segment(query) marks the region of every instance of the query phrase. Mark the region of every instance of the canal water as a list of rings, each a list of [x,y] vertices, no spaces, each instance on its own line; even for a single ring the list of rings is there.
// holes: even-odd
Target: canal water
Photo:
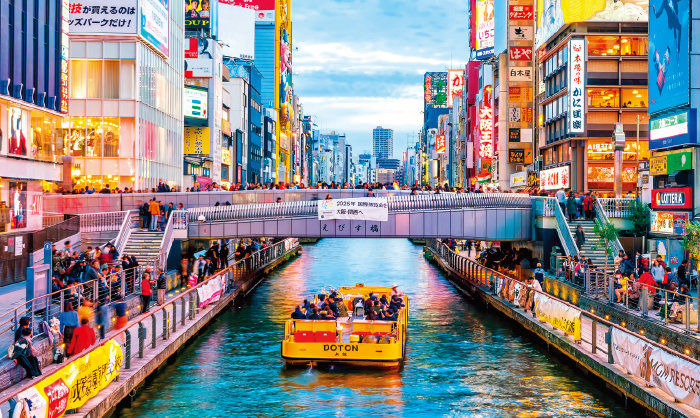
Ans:
[[[399,239],[327,239],[304,247],[302,256],[269,276],[242,305],[225,313],[189,346],[135,397],[132,407],[118,413],[125,417],[227,417],[235,415],[277,416],[284,415],[312,416],[327,415],[359,416],[370,415],[434,416],[451,415],[474,416],[627,416],[619,399],[611,397],[579,372],[550,357],[542,346],[519,332],[512,323],[462,297],[440,272],[424,260],[421,247]],[[389,372],[303,369],[286,370],[280,358],[280,340],[283,334],[283,321],[288,318],[295,304],[327,285],[340,286],[356,282],[381,285],[398,284],[412,298],[406,360],[402,370]]]

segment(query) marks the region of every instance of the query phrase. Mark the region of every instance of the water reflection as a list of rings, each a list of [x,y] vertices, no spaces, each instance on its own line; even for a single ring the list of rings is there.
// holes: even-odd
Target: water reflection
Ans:
[[[617,405],[620,401],[609,397],[575,371],[551,359],[533,342],[520,336],[511,323],[463,298],[442,275],[422,258],[421,249],[405,240],[328,239],[304,248],[302,256],[264,282],[242,307],[227,312],[160,374],[135,400],[132,408],[121,411],[121,415],[142,417],[262,415],[266,416],[319,414],[378,415],[551,416],[625,416],[626,412]],[[283,320],[288,318],[294,305],[327,285],[338,287],[357,282],[380,285],[398,284],[412,298],[406,361],[401,371],[358,371],[335,369],[285,369],[281,360],[279,342],[283,335]]]

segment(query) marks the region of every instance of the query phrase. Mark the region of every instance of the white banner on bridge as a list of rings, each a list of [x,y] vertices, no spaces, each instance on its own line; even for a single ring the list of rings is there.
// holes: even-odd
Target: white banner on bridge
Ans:
[[[649,378],[646,375],[646,359],[645,352],[654,348],[643,340],[616,328],[613,328],[611,334],[611,346],[613,359],[615,363],[620,365],[624,368],[626,372],[649,382]]]
[[[686,404],[696,409],[700,409],[700,366],[692,363],[680,357],[673,355],[665,350],[655,347],[651,352],[649,356],[649,364],[651,384],[661,389],[682,403]]]
[[[364,197],[362,198],[334,199],[319,201],[318,206],[318,220],[346,219],[355,220],[388,221],[388,201],[386,197]]]

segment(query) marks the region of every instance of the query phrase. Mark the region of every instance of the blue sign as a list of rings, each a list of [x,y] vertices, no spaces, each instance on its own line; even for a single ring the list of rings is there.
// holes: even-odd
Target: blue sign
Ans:
[[[668,116],[649,119],[649,149],[653,150],[688,144],[697,144],[697,113],[696,109],[690,109]]]
[[[648,65],[649,95],[649,113],[651,114],[672,108],[689,104],[689,29],[690,23],[689,0],[651,0],[649,14],[649,56]]]

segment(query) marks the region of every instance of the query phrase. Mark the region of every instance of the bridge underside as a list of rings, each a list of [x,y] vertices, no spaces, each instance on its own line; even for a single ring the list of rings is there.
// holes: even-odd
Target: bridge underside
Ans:
[[[189,223],[187,237],[193,239],[208,239],[246,237],[264,237],[361,238],[429,238],[448,237],[458,239],[497,241],[523,241],[532,239],[532,217],[530,208],[466,208],[462,209],[422,212],[389,213],[388,221],[320,220],[315,217],[300,217],[253,219],[245,219],[217,222]]]

